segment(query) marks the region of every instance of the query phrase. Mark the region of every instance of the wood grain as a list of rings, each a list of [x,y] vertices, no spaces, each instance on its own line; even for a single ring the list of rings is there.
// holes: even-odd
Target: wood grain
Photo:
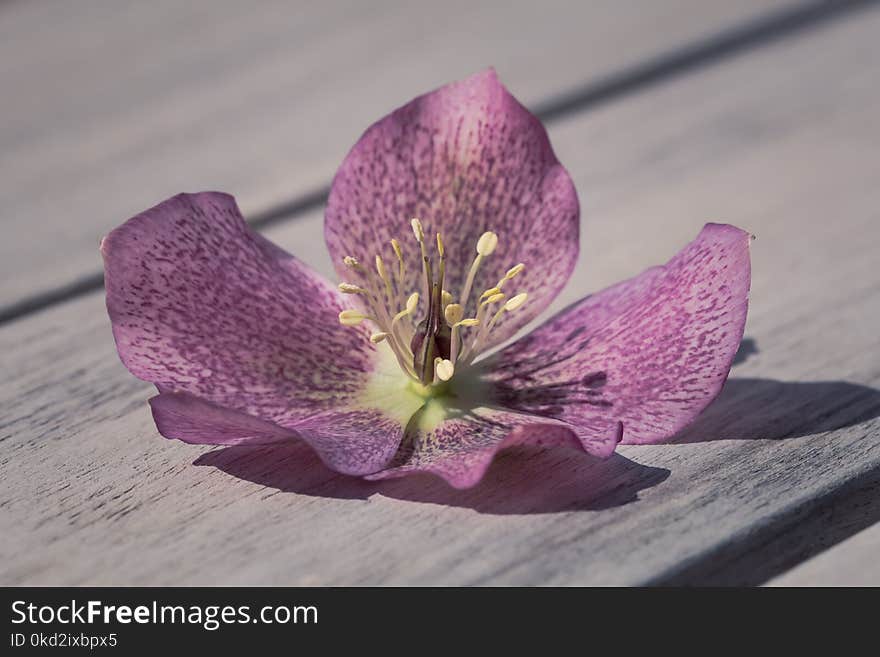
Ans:
[[[795,2],[778,0],[713,1],[679,0],[633,4],[604,0],[402,2],[398,0],[310,2],[150,1],[84,0],[73,5],[58,1],[0,5],[0,88],[4,89],[0,142],[0,204],[6,238],[0,245],[0,309],[19,306],[26,298],[95,277],[101,268],[94,246],[104,233],[131,215],[179,191],[217,188],[235,193],[247,213],[257,214],[325,186],[349,147],[369,123],[416,94],[493,64],[521,99],[530,105],[697,38]]]
[[[880,524],[876,524],[845,541],[769,582],[769,586],[880,586]]]
[[[625,447],[607,463],[567,452],[507,453],[475,490],[456,492],[430,477],[375,484],[333,475],[301,446],[270,450],[202,450],[158,437],[144,402],[151,388],[128,375],[116,359],[100,294],[90,295],[0,328],[2,420],[0,424],[0,584],[531,584],[758,583],[807,556],[800,531],[835,504],[841,510],[852,504],[852,487],[877,492],[880,479],[880,334],[880,284],[875,263],[880,240],[876,191],[880,182],[880,42],[880,13],[873,10],[554,125],[550,136],[582,193],[584,237],[580,266],[558,306],[669,257],[709,219],[733,222],[755,233],[748,348],[718,401],[673,445]],[[320,212],[271,229],[270,236],[326,273],[330,268],[320,245]]]

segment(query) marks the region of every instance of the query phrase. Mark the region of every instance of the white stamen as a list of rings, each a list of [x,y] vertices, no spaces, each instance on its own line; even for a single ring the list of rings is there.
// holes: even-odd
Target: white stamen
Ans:
[[[375,257],[375,263],[377,272],[380,278],[385,282],[388,278],[388,274],[381,256],[377,255]]]
[[[424,231],[421,223],[418,218],[412,218],[411,223],[414,235],[419,242],[423,242],[424,238]]]
[[[367,290],[359,286],[343,282],[339,284],[338,288],[342,293],[347,294],[368,294]]]
[[[519,263],[507,271],[502,279],[497,282],[496,288],[501,289],[505,283],[515,277],[524,270],[524,263]]]
[[[429,346],[414,355],[410,345],[422,317],[418,317],[420,294],[416,292],[407,296],[406,262],[401,244],[397,239],[390,239],[390,244],[399,265],[389,270],[381,255],[374,255],[375,269],[363,266],[357,258],[348,255],[343,260],[346,266],[354,271],[355,283],[341,282],[338,289],[344,294],[361,295],[365,310],[347,309],[339,313],[339,322],[347,326],[356,326],[367,320],[376,326],[369,340],[374,344],[387,343],[406,375],[418,382],[437,385],[453,378],[456,372],[466,368],[483,351],[492,330],[504,313],[519,309],[527,299],[526,292],[510,297],[501,291],[504,284],[525,270],[522,262],[509,268],[495,286],[485,290],[475,300],[470,298],[482,261],[496,251],[499,241],[498,235],[491,231],[484,232],[477,241],[475,257],[468,271],[460,296],[456,297],[443,287],[447,264],[446,245],[441,234],[435,232],[437,254],[430,254],[430,243],[425,243],[425,228],[419,218],[412,218],[410,224],[419,245],[430,319],[439,304],[440,318],[432,318],[429,326],[436,327],[439,319],[440,329],[430,327],[431,331],[451,330],[448,359],[436,348],[439,343],[427,342]],[[470,309],[475,311],[474,316],[465,318]],[[454,272],[453,279],[457,279],[461,272]],[[421,362],[423,358],[431,358],[427,363]],[[463,331],[476,327],[474,332]]]
[[[390,278],[381,256],[377,255],[375,257],[376,270],[384,285],[388,303],[391,307],[394,303],[394,296]]]
[[[392,248],[394,251],[398,260],[402,262],[403,258],[402,249],[398,240],[392,238],[391,241]]]
[[[444,315],[447,322],[450,326],[457,324],[464,316],[464,308],[459,304],[450,304],[445,307]]]
[[[397,280],[399,299],[402,299],[402,297],[405,292],[404,287],[406,279],[406,269],[402,249],[398,240],[392,238],[391,243],[392,249],[393,249],[398,260],[398,271]]]
[[[347,326],[357,326],[365,320],[371,318],[360,311],[351,309],[349,310],[344,310],[340,312],[338,317],[341,324]]]
[[[496,248],[498,243],[498,237],[494,232],[488,231],[481,235],[477,243],[477,252],[481,257],[486,257],[492,254]]]
[[[450,360],[437,358],[434,364],[434,371],[437,377],[442,381],[447,381],[451,379],[455,370],[454,364]]]
[[[401,334],[400,327],[400,321],[405,317],[412,315],[415,311],[418,305],[419,297],[419,293],[413,293],[407,300],[405,309],[397,313],[392,320],[390,330],[392,336],[404,345],[408,345],[412,335],[410,330],[406,335]],[[409,353],[411,358],[411,351]]]
[[[528,297],[527,293],[520,293],[511,298],[505,303],[504,308],[507,311],[513,311],[519,308],[524,304]]]
[[[407,313],[411,314],[415,311],[419,301],[419,293],[415,293],[411,294],[407,300],[405,308]]]

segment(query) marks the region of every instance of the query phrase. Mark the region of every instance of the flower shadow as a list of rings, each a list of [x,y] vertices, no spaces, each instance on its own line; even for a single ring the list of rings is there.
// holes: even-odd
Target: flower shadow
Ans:
[[[880,391],[867,386],[841,381],[789,382],[768,379],[735,377],[728,380],[719,396],[696,421],[677,436],[673,443],[692,443],[734,439],[739,440],[753,439],[780,440],[802,437],[852,426],[880,416]]]
[[[593,511],[622,506],[637,500],[640,492],[664,482],[671,474],[668,469],[642,465],[617,453],[605,462],[578,451],[559,448],[518,447],[500,452],[479,484],[468,490],[455,490],[439,478],[424,474],[376,482],[334,473],[326,467],[306,444],[294,443],[261,447],[230,447],[213,450],[197,458],[193,465],[214,467],[234,477],[282,492],[325,498],[366,500],[376,494],[390,498],[471,509],[481,513],[497,515],[554,513],[574,510]],[[727,381],[721,394],[692,425],[680,433],[672,443],[695,443],[731,439],[790,439],[854,425],[880,416],[880,390],[843,381],[789,382],[766,379],[733,377]],[[745,338],[733,364],[741,363],[759,351],[753,338]]]
[[[336,474],[325,467],[310,448],[299,442],[262,448],[230,447],[207,452],[194,461],[194,465],[214,467],[232,476],[283,492],[337,499],[366,499],[376,494],[395,499],[471,509],[481,513],[495,515],[555,513],[565,511],[595,511],[625,505],[638,499],[639,492],[663,482],[670,474],[668,469],[645,466],[619,455],[603,461],[572,450],[522,447],[506,450],[497,457],[480,483],[471,489],[457,491],[438,478],[428,475],[415,475],[399,479],[376,482]]]
[[[841,381],[793,382],[732,376],[725,383],[722,392],[694,423],[678,434],[671,442],[677,444],[707,442],[730,439],[744,440],[751,439],[779,440],[801,437],[852,426],[880,416],[880,391],[867,386]],[[735,368],[760,352],[754,338],[744,337],[733,362]]]

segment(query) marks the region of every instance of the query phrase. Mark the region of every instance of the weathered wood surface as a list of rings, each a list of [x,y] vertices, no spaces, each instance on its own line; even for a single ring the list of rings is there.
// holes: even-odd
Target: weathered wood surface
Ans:
[[[0,5],[0,88],[4,89],[0,127],[0,204],[5,238],[0,245],[0,310],[19,307],[32,296],[100,280],[95,244],[114,224],[182,189],[224,189],[235,193],[247,214],[262,213],[325,187],[348,148],[369,123],[417,93],[492,64],[530,106],[678,46],[796,3],[792,0],[674,0],[633,4],[607,0],[401,2],[397,0],[362,2],[216,2],[83,0],[79,2],[16,2]]]
[[[151,389],[128,375],[116,359],[100,294],[92,294],[0,328],[2,420],[0,424],[0,582],[7,584],[266,584],[455,583],[552,584],[678,582],[762,582],[823,547],[835,522],[849,517],[851,533],[880,516],[876,501],[880,471],[880,335],[880,287],[875,262],[880,236],[876,190],[880,181],[879,12],[872,10],[553,125],[550,131],[560,157],[574,175],[584,206],[584,249],[575,279],[557,306],[671,256],[708,219],[732,221],[754,232],[752,302],[747,333],[752,354],[737,366],[719,401],[674,445],[622,448],[608,463],[565,452],[505,455],[478,488],[458,493],[429,477],[375,484],[333,475],[301,447],[259,451],[198,449],[158,437],[144,402]],[[320,251],[320,212],[271,228],[271,237],[328,273],[328,261]]]
[[[769,586],[880,586],[880,524],[876,524],[826,551],[769,582]]]

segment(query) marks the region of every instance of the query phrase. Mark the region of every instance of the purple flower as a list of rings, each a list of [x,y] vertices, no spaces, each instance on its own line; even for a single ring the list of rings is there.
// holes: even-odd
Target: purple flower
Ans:
[[[371,126],[347,156],[335,177],[326,212],[325,237],[342,283],[337,287],[247,227],[232,197],[217,192],[178,195],[127,221],[103,240],[108,309],[120,358],[133,374],[156,385],[160,393],[150,400],[156,426],[164,436],[198,444],[257,445],[299,439],[308,442],[330,469],[377,480],[417,472],[433,472],[460,489],[477,483],[500,448],[522,444],[573,446],[603,458],[612,454],[618,443],[654,443],[668,439],[693,420],[720,391],[743,334],[750,277],[749,234],[733,226],[709,224],[669,262],[579,301],[524,337],[486,357],[545,309],[569,279],[579,251],[579,207],[572,180],[555,157],[543,126],[487,71],[418,98]]]

